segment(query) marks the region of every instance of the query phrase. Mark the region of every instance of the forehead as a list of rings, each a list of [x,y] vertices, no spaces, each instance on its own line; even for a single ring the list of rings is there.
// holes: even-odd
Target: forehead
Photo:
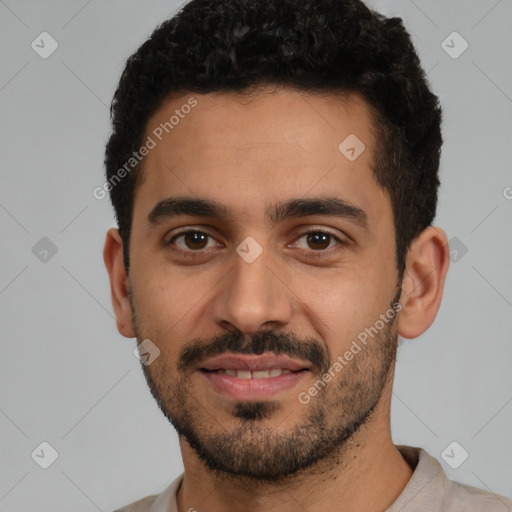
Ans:
[[[318,96],[286,88],[264,91],[253,97],[246,97],[235,93],[185,94],[168,98],[147,123],[144,140],[152,139],[154,146],[143,159],[144,179],[135,196],[135,209],[146,215],[156,202],[167,197],[184,195],[211,198],[229,205],[233,210],[246,218],[266,211],[269,206],[283,199],[324,195],[341,197],[362,208],[370,210],[369,214],[379,215],[379,209],[390,207],[387,197],[375,181],[371,168],[376,141],[368,103],[356,94]]]

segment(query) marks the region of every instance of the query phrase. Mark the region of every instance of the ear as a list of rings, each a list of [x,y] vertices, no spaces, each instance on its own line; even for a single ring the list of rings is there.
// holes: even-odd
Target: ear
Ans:
[[[430,327],[434,320],[439,309],[443,293],[445,280],[449,265],[450,257],[448,242],[445,232],[437,227],[431,226],[423,230],[417,238],[412,242],[407,254],[402,290],[400,301],[402,308],[399,316],[398,333],[401,337],[409,339],[418,337]]]
[[[116,316],[117,328],[120,334],[128,338],[132,338],[136,336],[133,324],[132,312],[128,293],[129,287],[129,283],[123,259],[123,243],[117,228],[112,228],[107,231],[103,254],[104,261],[110,278],[112,305]]]

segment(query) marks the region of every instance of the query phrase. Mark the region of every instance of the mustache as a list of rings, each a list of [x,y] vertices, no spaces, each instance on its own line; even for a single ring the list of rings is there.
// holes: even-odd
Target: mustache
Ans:
[[[270,330],[262,330],[249,337],[244,336],[240,331],[232,331],[214,338],[206,342],[200,339],[195,339],[184,346],[180,353],[177,365],[179,370],[184,371],[193,369],[208,359],[228,352],[233,353],[260,355],[266,352],[307,360],[315,366],[319,373],[326,373],[330,366],[330,356],[326,348],[314,338],[300,338],[290,333],[281,333]]]

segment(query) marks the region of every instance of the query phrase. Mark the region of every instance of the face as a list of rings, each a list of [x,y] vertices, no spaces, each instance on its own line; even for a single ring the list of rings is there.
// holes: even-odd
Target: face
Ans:
[[[130,246],[129,285],[133,324],[139,342],[149,338],[161,354],[150,365],[142,365],[149,387],[164,414],[209,469],[264,480],[289,476],[339,452],[362,425],[378,424],[377,406],[389,381],[395,355],[397,330],[392,305],[400,295],[395,256],[395,234],[390,198],[376,183],[370,167],[376,141],[365,101],[356,95],[316,97],[288,89],[263,92],[249,101],[231,93],[185,95],[167,100],[148,122],[146,133],[156,143],[144,159],[145,180],[136,190]],[[173,129],[161,130],[174,114]]]

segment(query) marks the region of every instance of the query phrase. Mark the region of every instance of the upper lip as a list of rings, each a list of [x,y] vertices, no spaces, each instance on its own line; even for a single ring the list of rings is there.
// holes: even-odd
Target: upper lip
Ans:
[[[235,354],[225,354],[220,356],[210,359],[200,365],[200,369],[213,370],[225,369],[230,370],[239,370],[256,371],[272,369],[287,369],[291,371],[296,371],[304,369],[309,369],[309,364],[295,360],[285,356],[280,356],[272,354],[253,355]]]

